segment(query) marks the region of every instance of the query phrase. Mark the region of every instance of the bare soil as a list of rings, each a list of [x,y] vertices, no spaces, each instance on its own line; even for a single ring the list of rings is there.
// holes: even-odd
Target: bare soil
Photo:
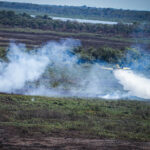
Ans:
[[[94,38],[83,36],[76,36],[60,35],[62,36],[55,34],[48,33],[50,34],[42,33],[30,33],[18,32],[4,31],[0,31],[0,46],[7,46],[10,41],[11,40],[15,40],[17,42],[21,42],[27,44],[29,48],[31,44],[32,45],[37,45],[37,46],[52,40],[56,40],[57,41],[63,38],[72,38],[81,40],[82,43],[84,47],[95,47],[108,46],[116,48],[118,48],[127,47],[134,43],[120,41],[110,40],[99,37],[94,37]]]
[[[70,133],[65,135],[65,132],[63,136],[63,134],[59,134],[58,132],[52,133],[48,135],[42,135],[39,133],[33,136],[25,135],[27,136],[22,136],[21,134],[15,133],[15,129],[11,128],[0,129],[0,150],[49,150],[149,150],[150,148],[150,142],[136,142],[130,141],[114,140],[100,139],[82,138],[77,136],[81,133],[74,133],[74,131],[70,131]]]

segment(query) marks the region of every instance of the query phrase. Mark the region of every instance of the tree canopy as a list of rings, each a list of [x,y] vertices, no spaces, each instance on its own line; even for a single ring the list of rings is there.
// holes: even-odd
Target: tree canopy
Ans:
[[[70,17],[86,18],[95,19],[99,19],[115,21],[120,22],[150,22],[150,13],[149,11],[145,11],[127,10],[118,9],[108,8],[100,8],[81,6],[82,7],[68,6],[64,6],[46,5],[41,5],[26,3],[5,2],[4,2],[0,2],[0,8],[12,9],[24,11],[24,12],[29,11],[27,12],[42,13],[52,15]]]

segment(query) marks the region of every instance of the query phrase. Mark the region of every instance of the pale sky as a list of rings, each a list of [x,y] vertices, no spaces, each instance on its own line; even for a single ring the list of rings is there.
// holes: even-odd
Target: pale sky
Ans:
[[[32,3],[41,4],[58,5],[65,5],[80,6],[85,5],[93,7],[100,7],[105,8],[107,7],[112,8],[116,8],[121,9],[119,8],[126,9],[143,10],[149,10],[150,12],[150,0],[0,0],[1,1],[19,2],[23,2]]]

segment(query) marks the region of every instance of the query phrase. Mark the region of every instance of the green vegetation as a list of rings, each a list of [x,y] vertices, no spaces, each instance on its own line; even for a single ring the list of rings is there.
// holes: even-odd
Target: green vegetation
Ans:
[[[6,55],[6,51],[4,47],[0,47],[0,58],[5,58]]]
[[[95,48],[91,48],[93,47],[85,49],[83,47],[79,47],[74,50],[75,54],[76,54],[82,59],[88,61],[97,61],[99,60],[111,63],[118,63],[120,62],[121,64],[121,60],[124,58],[122,57],[125,57],[126,50],[125,49],[119,50],[121,49],[114,49],[110,47],[101,47],[97,49]]]
[[[122,22],[146,22],[144,21],[149,22],[150,20],[150,12],[146,11],[124,10],[120,9],[104,8],[95,8],[83,6],[79,7],[67,6],[59,6],[41,5],[33,4],[8,2],[0,2],[0,8],[2,9],[19,11],[20,12],[28,12],[28,13],[41,15],[42,14],[47,14],[53,16],[59,16],[66,17],[90,19],[105,20],[115,21]]]
[[[100,34],[114,35],[114,34],[118,35],[129,36],[133,33],[138,34],[144,34],[149,35],[150,33],[150,26],[149,24],[145,24],[141,26],[138,24],[123,24],[109,25],[97,24],[77,23],[76,21],[76,23],[69,21],[64,22],[62,21],[57,20],[53,20],[46,15],[42,16],[37,16],[34,18],[33,18],[29,15],[25,13],[21,14],[16,14],[15,12],[11,11],[0,11],[0,25],[3,25],[7,27],[16,27],[27,28],[38,29],[55,31],[66,32],[74,32],[72,33],[80,32],[84,32]]]
[[[141,141],[150,141],[150,102],[129,101],[125,101],[121,100],[117,101],[108,101],[100,99],[91,99],[67,98],[54,98],[40,97],[28,96],[10,95],[6,95],[0,94],[0,127],[10,128],[14,128],[18,132],[15,134],[20,134],[23,136],[29,135],[31,136],[38,133],[47,135],[55,133],[55,136],[63,134],[75,136],[77,135],[74,133],[80,133],[76,136],[80,137],[99,138],[119,139]]]
[[[124,65],[132,64],[132,62],[138,63],[138,59],[145,55],[149,57],[149,53],[139,53],[137,49],[126,48],[137,43],[148,45],[150,48],[150,12],[109,9],[82,7],[54,6],[43,6],[32,4],[16,3],[0,2],[0,15],[0,58],[7,61],[6,57],[8,45],[11,39],[16,39],[17,43],[25,43],[29,49],[40,46],[44,43],[51,40],[58,40],[62,38],[73,38],[81,40],[83,44],[82,46],[74,49],[72,53],[79,56],[83,62],[92,62],[100,60],[115,64]],[[72,98],[52,98],[36,96],[28,96],[5,94],[0,94],[0,129],[13,130],[16,135],[27,136],[41,135],[64,136],[87,138],[112,139],[123,140],[146,141],[150,141],[150,103],[148,102],[118,100],[112,101],[113,100]],[[54,20],[47,15],[69,17],[77,18],[98,19],[123,22],[135,22],[132,24],[126,24],[120,23],[116,25],[91,24],[72,22],[69,21],[65,22]],[[59,82],[70,82],[70,80],[65,78]],[[126,55],[129,51],[131,58],[127,59]],[[57,87],[59,83],[54,81],[53,86]],[[39,14],[34,18],[28,14]],[[138,22],[147,22],[142,25]],[[147,67],[146,64],[143,65]]]

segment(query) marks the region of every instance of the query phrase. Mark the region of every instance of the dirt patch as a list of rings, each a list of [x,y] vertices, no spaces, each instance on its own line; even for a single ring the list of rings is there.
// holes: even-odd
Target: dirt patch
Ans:
[[[56,40],[57,41],[63,38],[72,38],[81,40],[82,43],[84,47],[96,47],[106,46],[106,45],[111,47],[118,48],[127,47],[131,45],[131,43],[118,41],[111,40],[100,38],[102,37],[92,37],[76,36],[72,36],[58,35],[51,33],[53,34],[48,33],[50,34],[33,33],[35,34],[30,33],[14,32],[4,31],[0,31],[0,42],[2,42],[9,43],[12,39],[18,42],[20,42],[24,43],[28,45],[28,44],[39,45],[52,40]]]
[[[91,139],[70,138],[60,137],[50,137],[24,138],[14,136],[10,138],[6,140],[6,139],[1,140],[0,143],[1,143],[0,146],[2,150],[13,149],[17,150],[18,149],[22,149],[27,150],[31,149],[32,150],[43,150],[47,149],[64,150],[80,150],[84,149],[89,150],[112,150],[149,150],[150,148],[150,143],[145,143],[129,142],[123,141],[109,140]]]
[[[46,149],[55,150],[149,150],[150,148],[150,142],[133,142],[117,140],[99,139],[93,138],[95,139],[83,138],[79,138],[77,135],[80,133],[76,133],[76,137],[75,135],[74,137],[75,133],[69,133],[69,135],[73,135],[72,137],[65,135],[57,133],[53,133],[50,135],[42,135],[37,133],[36,135],[32,136],[27,135],[25,136],[19,135],[12,127],[6,129],[1,128],[0,131],[0,149],[3,150],[48,150]]]

